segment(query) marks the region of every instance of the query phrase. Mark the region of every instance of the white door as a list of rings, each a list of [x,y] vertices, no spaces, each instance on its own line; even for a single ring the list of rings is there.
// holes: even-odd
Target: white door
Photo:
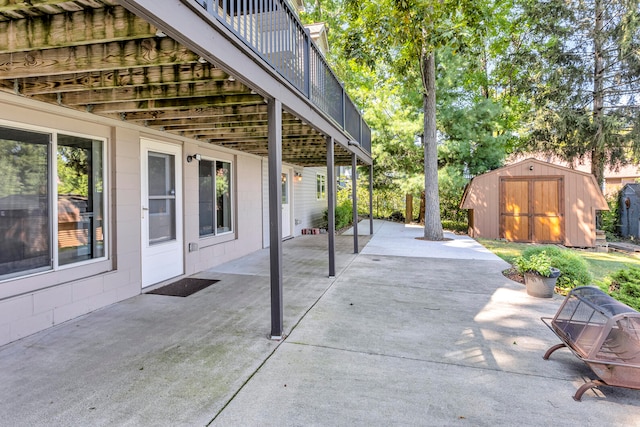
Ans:
[[[283,169],[282,178],[282,237],[284,238],[289,236],[292,234],[291,219],[291,190],[292,186],[291,179],[292,175],[290,170],[286,169]]]
[[[141,211],[142,225],[142,286],[145,287],[179,275],[183,274],[182,199],[182,188],[181,147],[173,145],[141,139],[142,189]]]

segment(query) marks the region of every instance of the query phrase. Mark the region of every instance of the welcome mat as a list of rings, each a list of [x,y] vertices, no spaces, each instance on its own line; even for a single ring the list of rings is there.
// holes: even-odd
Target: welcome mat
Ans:
[[[168,285],[150,291],[146,294],[152,294],[168,296],[186,297],[195,293],[219,281],[220,280],[194,278],[184,278]]]

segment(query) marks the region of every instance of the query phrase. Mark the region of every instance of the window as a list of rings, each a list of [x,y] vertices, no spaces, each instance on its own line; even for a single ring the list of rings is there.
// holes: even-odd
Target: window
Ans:
[[[175,240],[176,238],[175,220],[176,214],[176,198],[174,186],[175,178],[175,156],[169,154],[153,152],[149,151],[148,156],[149,179],[148,186],[149,208],[149,244],[153,245]]]
[[[105,256],[104,233],[104,141],[52,132],[48,133],[16,129],[0,126],[0,173],[3,178],[0,183],[0,279],[28,274]],[[54,186],[51,182],[51,176],[56,177]]]
[[[316,188],[317,194],[317,200],[322,200],[326,199],[326,176],[321,174],[317,174],[317,190]]]
[[[199,164],[199,236],[210,236],[233,232],[232,217],[232,182],[231,163],[222,161],[217,161],[201,160]]]

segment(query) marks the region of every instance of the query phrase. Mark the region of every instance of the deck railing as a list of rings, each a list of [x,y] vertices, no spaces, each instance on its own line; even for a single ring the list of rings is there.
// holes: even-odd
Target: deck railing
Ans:
[[[324,57],[286,0],[194,0],[210,14],[232,32],[323,112],[331,118],[369,153],[371,146],[371,132],[360,113],[327,63]]]

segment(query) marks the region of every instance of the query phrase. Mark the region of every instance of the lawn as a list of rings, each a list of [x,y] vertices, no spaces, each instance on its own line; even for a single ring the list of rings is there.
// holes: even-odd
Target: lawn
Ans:
[[[631,266],[640,267],[640,258],[632,255],[619,252],[602,253],[592,251],[573,249],[577,252],[587,261],[590,270],[595,280],[600,281],[606,276],[621,269]],[[535,244],[523,243],[517,243],[488,239],[477,238],[476,240],[488,249],[504,260],[512,264],[517,257],[527,248]]]

